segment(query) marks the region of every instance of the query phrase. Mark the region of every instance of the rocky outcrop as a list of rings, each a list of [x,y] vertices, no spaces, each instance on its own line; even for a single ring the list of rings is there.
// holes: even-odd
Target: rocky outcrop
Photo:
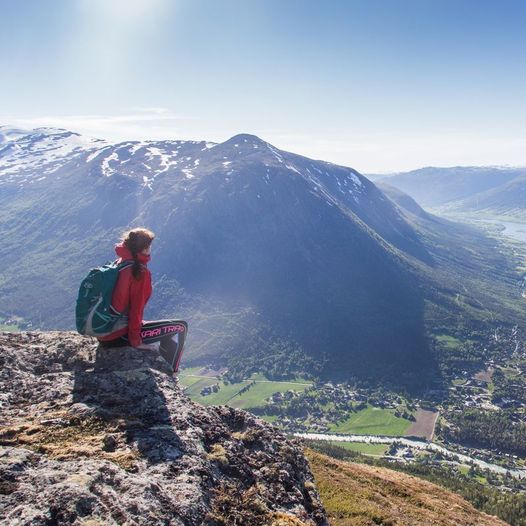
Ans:
[[[71,333],[0,333],[0,513],[6,524],[33,525],[208,525],[326,525],[327,521],[306,460],[300,446],[249,413],[224,406],[204,407],[191,401],[184,395],[162,359],[155,352],[126,348],[103,350],[92,340]]]

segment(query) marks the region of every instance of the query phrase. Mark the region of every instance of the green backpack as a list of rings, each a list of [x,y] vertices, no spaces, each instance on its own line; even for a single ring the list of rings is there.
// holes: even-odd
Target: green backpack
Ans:
[[[117,312],[111,305],[113,291],[118,279],[119,273],[123,269],[133,265],[133,261],[123,261],[119,263],[115,261],[97,268],[91,269],[87,276],[82,280],[79,290],[76,306],[76,329],[81,334],[101,337],[112,333],[116,329],[117,322],[124,327],[127,323],[125,314]]]

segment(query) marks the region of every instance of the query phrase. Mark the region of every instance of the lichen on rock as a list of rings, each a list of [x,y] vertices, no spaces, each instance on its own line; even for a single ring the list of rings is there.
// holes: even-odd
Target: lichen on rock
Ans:
[[[246,412],[224,406],[204,407],[189,400],[182,391],[165,362],[154,352],[130,348],[102,349],[91,339],[64,332],[44,333],[0,333],[0,419],[0,513],[6,524],[37,525],[65,524],[202,525],[235,525],[304,526],[326,525],[327,521],[301,446],[288,439],[274,428]]]

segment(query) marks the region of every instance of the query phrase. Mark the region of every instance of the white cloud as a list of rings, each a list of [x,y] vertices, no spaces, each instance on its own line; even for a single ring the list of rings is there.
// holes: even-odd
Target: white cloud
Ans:
[[[349,166],[366,173],[403,171],[428,166],[496,165],[519,166],[526,166],[526,136],[492,136],[456,133],[423,134],[416,136],[405,136],[361,134],[343,134],[339,137],[307,135],[299,135],[268,132],[263,138],[280,148],[311,157]]]
[[[189,118],[176,115],[164,108],[135,108],[133,112],[113,115],[72,115],[54,116],[50,115],[31,118],[19,118],[7,116],[0,116],[0,122],[24,128],[51,127],[62,128],[93,137],[114,141],[148,139],[156,140],[169,139],[182,139],[180,123]]]

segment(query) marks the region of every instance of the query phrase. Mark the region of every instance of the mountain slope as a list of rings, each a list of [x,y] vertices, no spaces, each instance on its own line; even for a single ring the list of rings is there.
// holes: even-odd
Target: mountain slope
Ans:
[[[332,346],[342,363],[328,362],[335,369],[347,368],[361,356],[384,355],[383,342],[389,342],[390,352],[404,362],[420,354],[423,346],[422,297],[398,248],[424,252],[395,208],[374,185],[353,170],[283,152],[253,136],[241,135],[217,145],[191,142],[123,143],[77,155],[61,166],[48,168],[43,148],[32,146],[41,153],[41,169],[49,175],[44,179],[23,164],[17,173],[2,176],[1,225],[6,242],[1,249],[8,275],[1,285],[5,301],[17,315],[54,327],[70,327],[75,288],[87,266],[111,257],[111,245],[123,228],[132,223],[145,224],[157,232],[152,269],[159,282],[150,316],[180,315],[190,317],[199,347],[189,353],[204,358],[226,353],[245,352],[250,337],[255,348],[269,332],[296,341],[320,362],[320,351]]]
[[[425,207],[435,207],[443,205],[451,201],[457,201],[500,186],[525,173],[526,168],[480,167],[453,167],[447,168],[428,167],[392,175],[384,178],[379,178],[377,182],[384,182],[401,190],[412,197],[421,205]]]
[[[526,220],[526,175],[522,175],[487,191],[478,193],[461,200],[447,203],[443,208],[444,212],[460,212],[477,213],[489,216],[507,216],[511,218],[520,218]]]
[[[386,469],[336,460],[308,449],[306,453],[315,477],[316,483],[332,526],[366,526],[378,524],[395,524],[401,526],[498,526],[508,524],[496,517],[477,511],[474,507],[461,497],[436,485],[408,475]]]
[[[54,524],[119,524],[193,526],[217,526],[234,524],[288,526],[324,526],[328,524],[306,460],[299,445],[287,439],[274,428],[245,412],[224,406],[207,408],[192,402],[183,394],[164,361],[154,353],[127,348],[103,352],[90,340],[71,333],[0,333],[1,390],[2,394],[0,442],[0,506],[3,524],[31,524],[35,526]]]
[[[454,331],[467,333],[471,331],[487,331],[492,324],[494,314],[502,324],[507,320],[516,320],[520,325],[524,308],[520,296],[520,276],[511,264],[510,256],[502,248],[497,240],[488,237],[479,229],[473,226],[452,221],[426,212],[408,195],[385,183],[378,183],[379,187],[396,205],[405,219],[412,227],[423,244],[428,247],[431,263],[421,268],[423,273],[431,280],[442,285],[436,291],[433,309],[435,318],[429,325],[436,334],[442,331]],[[461,314],[448,302],[453,296],[457,305],[461,305]]]

